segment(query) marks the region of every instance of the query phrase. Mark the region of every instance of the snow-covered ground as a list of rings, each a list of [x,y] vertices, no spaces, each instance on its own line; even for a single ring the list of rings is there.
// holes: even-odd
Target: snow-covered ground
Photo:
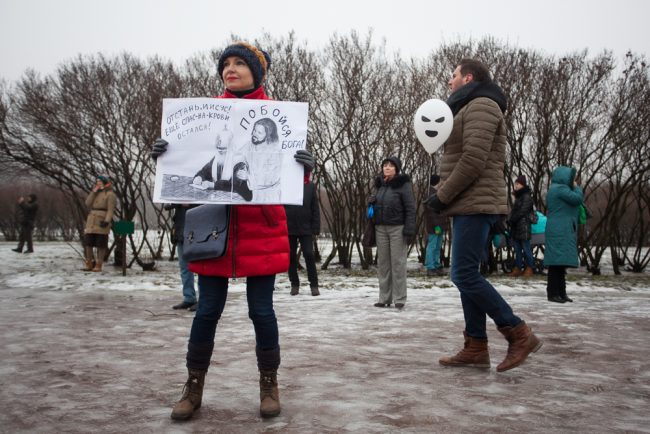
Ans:
[[[505,355],[506,343],[491,324],[489,332],[492,370],[442,368],[436,361],[441,356],[456,352],[462,343],[463,320],[457,290],[447,278],[427,278],[413,258],[409,263],[408,298],[405,310],[373,308],[378,293],[375,271],[333,269],[319,273],[322,297],[310,297],[305,275],[301,295],[290,297],[287,275],[277,276],[275,302],[281,332],[282,364],[279,373],[282,415],[268,422],[258,417],[258,393],[253,330],[247,315],[243,279],[232,282],[228,302],[218,330],[213,361],[206,382],[203,406],[192,421],[176,424],[169,419],[170,408],[179,397],[185,379],[184,356],[192,313],[170,310],[181,298],[176,262],[160,261],[154,273],[131,268],[124,277],[119,269],[108,266],[103,273],[82,273],[80,256],[67,243],[37,243],[34,255],[12,253],[13,243],[0,243],[0,432],[228,432],[241,433],[264,432],[318,433],[335,432],[650,432],[650,277],[646,274],[591,278],[582,269],[570,272],[567,292],[576,302],[560,305],[546,301],[544,277],[525,280],[496,275],[489,279],[544,341],[544,347],[519,368],[498,375],[494,368]]]

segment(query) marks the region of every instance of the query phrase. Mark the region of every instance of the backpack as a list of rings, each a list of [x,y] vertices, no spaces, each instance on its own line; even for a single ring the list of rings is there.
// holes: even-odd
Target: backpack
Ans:
[[[578,223],[579,225],[583,225],[586,224],[587,219],[592,217],[590,216],[592,216],[590,212],[583,203],[579,208]]]

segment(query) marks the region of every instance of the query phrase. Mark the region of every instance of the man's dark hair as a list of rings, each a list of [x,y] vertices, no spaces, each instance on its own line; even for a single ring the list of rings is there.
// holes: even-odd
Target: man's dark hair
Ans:
[[[464,76],[468,74],[472,74],[474,81],[480,82],[487,81],[491,80],[490,74],[488,68],[484,63],[474,59],[464,58],[459,63],[461,75]]]
[[[272,119],[268,118],[263,118],[254,123],[253,128],[259,124],[265,129],[267,135],[266,142],[273,143],[278,142],[279,140],[277,131],[277,127],[275,123]]]

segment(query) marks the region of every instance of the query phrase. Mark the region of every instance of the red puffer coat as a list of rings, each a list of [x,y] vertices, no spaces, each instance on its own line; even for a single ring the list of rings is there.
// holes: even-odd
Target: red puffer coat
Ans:
[[[269,275],[287,272],[289,264],[289,245],[286,214],[283,205],[232,205],[231,210],[231,217],[228,242],[226,254],[220,258],[197,261],[189,263],[190,271],[202,275],[229,277],[239,277]],[[243,97],[247,99],[270,99],[261,86],[253,92]],[[237,98],[226,90],[219,98]]]

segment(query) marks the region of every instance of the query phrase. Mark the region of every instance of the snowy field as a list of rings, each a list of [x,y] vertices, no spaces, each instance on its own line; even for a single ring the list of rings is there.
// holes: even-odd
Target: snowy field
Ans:
[[[0,243],[0,401],[0,433],[124,433],[265,432],[310,433],[586,432],[599,433],[650,432],[650,278],[647,274],[616,277],[604,266],[605,275],[594,279],[581,270],[571,271],[567,292],[576,302],[560,305],[546,301],[544,276],[524,280],[495,275],[490,280],[545,343],[523,366],[497,375],[495,367],[505,355],[506,342],[490,323],[489,335],[492,366],[490,370],[442,368],[437,358],[456,352],[462,343],[463,322],[458,293],[447,277],[427,278],[414,258],[409,262],[408,299],[405,310],[373,308],[378,292],[374,271],[336,269],[320,272],[322,297],[310,297],[305,275],[301,294],[291,298],[286,275],[277,276],[275,302],[280,328],[282,359],[279,375],[282,415],[272,420],[260,419],[253,330],[247,315],[243,279],[232,282],[228,303],[218,329],[213,361],[207,377],[202,408],[190,422],[174,423],[168,416],[186,378],[184,359],[192,313],[173,311],[170,306],[182,300],[176,262],[160,261],[156,272],[143,272],[137,266],[122,277],[121,270],[107,266],[102,273],[82,273],[80,256],[67,243],[37,243],[33,255],[12,253],[13,243]]]

